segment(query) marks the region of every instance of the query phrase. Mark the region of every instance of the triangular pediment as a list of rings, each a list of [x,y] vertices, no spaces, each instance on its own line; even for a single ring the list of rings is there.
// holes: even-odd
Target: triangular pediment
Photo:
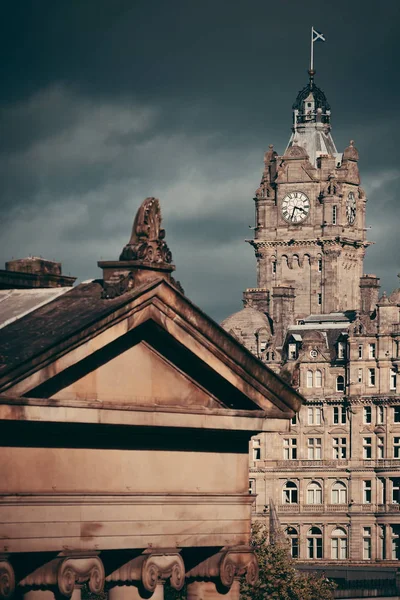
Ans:
[[[51,395],[51,398],[62,400],[87,399],[118,405],[143,405],[150,404],[160,406],[221,408],[222,404],[211,394],[204,389],[190,377],[160,354],[145,341],[140,341],[116,356],[108,359],[101,365],[93,368],[93,363],[89,360],[86,368],[88,372],[57,392]],[[81,372],[84,366],[76,370]]]
[[[291,416],[291,411],[298,410],[302,399],[287,383],[265,366],[212,320],[207,317],[185,297],[164,281],[156,281],[115,299],[103,299],[97,282],[80,286],[51,307],[51,322],[40,309],[31,315],[25,324],[27,332],[36,332],[29,346],[21,329],[5,332],[10,354],[9,364],[0,378],[0,393],[59,401],[98,402],[102,404],[156,405],[184,408],[220,409],[258,411],[272,417]],[[41,326],[43,337],[37,337],[36,333]],[[24,353],[24,362],[16,359]]]
[[[320,435],[324,433],[324,430],[321,428],[311,427],[313,428],[307,429],[307,435],[312,434],[318,434]]]

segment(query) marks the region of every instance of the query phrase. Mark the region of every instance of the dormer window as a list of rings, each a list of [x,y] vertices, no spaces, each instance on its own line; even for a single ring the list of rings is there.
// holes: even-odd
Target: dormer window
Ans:
[[[337,355],[338,359],[344,359],[345,357],[345,352],[346,346],[344,342],[339,341],[338,343],[337,350]]]
[[[290,343],[288,346],[288,356],[289,360],[296,360],[297,358],[297,344],[295,343]]]

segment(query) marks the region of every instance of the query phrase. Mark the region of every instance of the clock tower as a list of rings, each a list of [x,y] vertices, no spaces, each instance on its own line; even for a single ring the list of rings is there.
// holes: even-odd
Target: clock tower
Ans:
[[[293,119],[292,134],[285,152],[281,156],[270,146],[264,157],[264,169],[260,186],[255,193],[255,238],[247,241],[254,247],[257,262],[257,289],[246,292],[253,304],[266,303],[269,314],[273,314],[274,297],[282,297],[282,291],[276,288],[287,288],[289,297],[293,297],[292,318],[295,322],[311,314],[324,314],[358,309],[360,305],[360,279],[363,274],[363,259],[367,245],[365,233],[365,193],[361,187],[358,166],[358,152],[352,140],[342,154],[337,151],[331,133],[331,111],[325,93],[314,84],[314,71],[309,70],[309,83],[298,94],[293,106]]]

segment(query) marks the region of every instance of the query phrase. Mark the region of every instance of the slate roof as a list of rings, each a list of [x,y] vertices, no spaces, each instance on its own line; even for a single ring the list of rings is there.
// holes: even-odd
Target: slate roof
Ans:
[[[101,282],[95,280],[88,283],[83,283],[56,298],[19,319],[0,329],[0,378],[17,366],[30,360],[37,355],[75,334],[100,318],[112,313],[115,309],[130,301],[141,289],[137,287],[134,292],[125,294],[112,300],[101,298],[102,288]]]
[[[71,290],[71,286],[67,287],[55,288],[10,289],[0,291],[0,328],[1,328],[35,310],[41,306],[50,302],[59,296]]]

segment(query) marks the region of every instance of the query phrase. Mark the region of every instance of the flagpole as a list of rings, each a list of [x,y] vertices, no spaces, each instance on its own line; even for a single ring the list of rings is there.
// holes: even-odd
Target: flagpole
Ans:
[[[313,36],[313,27],[312,25],[311,32],[311,50],[310,67],[310,71],[313,71],[313,41],[314,43]]]

